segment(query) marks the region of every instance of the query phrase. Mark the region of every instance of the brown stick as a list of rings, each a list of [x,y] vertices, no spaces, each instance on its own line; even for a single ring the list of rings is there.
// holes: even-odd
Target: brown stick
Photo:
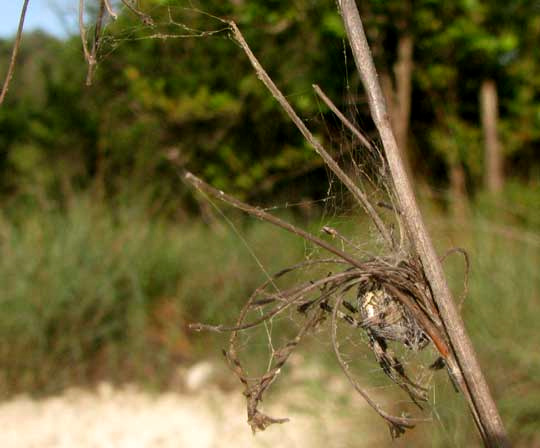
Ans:
[[[15,64],[20,46],[26,13],[29,0],[25,0],[21,11],[18,28],[14,44],[12,51],[10,63],[3,86],[0,96],[0,104],[1,106],[6,95],[14,72]]]
[[[83,49],[83,53],[86,61],[88,65],[88,70],[87,74],[86,85],[91,85],[92,81],[92,75],[94,67],[96,63],[95,57],[91,53],[88,48],[88,45],[86,35],[86,30],[84,22],[84,0],[79,0],[79,10],[78,17],[79,31],[81,39]]]
[[[261,209],[242,202],[235,198],[209,185],[199,178],[187,171],[182,178],[199,190],[209,195],[262,220],[269,222],[303,238],[336,255],[356,267],[362,267],[362,263],[348,254],[342,251],[323,240],[308,232],[276,217],[268,213]]]
[[[386,242],[390,247],[394,247],[394,242],[389,232],[384,223],[365,195],[343,170],[339,166],[322,145],[312,134],[277,87],[261,65],[251,50],[237,26],[233,21],[226,22],[231,26],[234,38],[239,44],[245,52],[257,75],[281,106],[306,139],[325,162],[332,171],[347,188],[372,219],[375,225]]]
[[[379,132],[388,162],[394,185],[408,232],[421,261],[432,290],[452,347],[456,355],[459,369],[465,381],[466,389],[463,394],[471,397],[469,404],[485,446],[492,447],[508,447],[509,442],[505,429],[477,359],[471,342],[465,330],[464,324],[455,306],[440,262],[426,228],[401,159],[394,135],[389,120],[384,99],[358,10],[354,0],[338,0],[345,27],[359,73],[368,96],[370,110],[375,124]]]
[[[154,26],[154,23],[152,18],[148,15],[144,13],[136,8],[127,0],[121,0],[124,5],[133,13],[138,16],[142,23],[147,26]]]
[[[318,85],[314,84],[312,86],[314,90],[319,97],[341,121],[358,139],[365,147],[371,151],[375,151],[372,145],[369,141],[343,114],[335,105],[330,99],[322,90]]]

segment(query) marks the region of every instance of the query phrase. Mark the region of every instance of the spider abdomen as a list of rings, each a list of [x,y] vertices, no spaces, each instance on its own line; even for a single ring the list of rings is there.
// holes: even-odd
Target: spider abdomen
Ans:
[[[384,339],[399,342],[414,350],[420,350],[427,345],[428,340],[424,333],[416,321],[399,301],[390,295],[383,287],[363,292],[359,291],[358,300],[358,308],[366,329],[367,329],[375,336]]]

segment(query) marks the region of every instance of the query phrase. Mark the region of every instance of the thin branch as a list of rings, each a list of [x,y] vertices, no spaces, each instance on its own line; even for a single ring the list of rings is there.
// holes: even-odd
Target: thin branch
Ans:
[[[108,13],[112,18],[113,20],[117,20],[118,16],[114,10],[113,9],[110,3],[110,0],[103,0]]]
[[[25,0],[21,11],[18,28],[15,40],[13,47],[9,66],[3,86],[0,95],[0,105],[2,105],[4,101],[6,95],[14,72],[15,66],[16,61],[22,38],[22,34],[24,23],[25,18],[29,0]]]
[[[345,116],[335,105],[331,100],[322,90],[318,85],[314,84],[312,86],[314,90],[319,97],[340,120],[358,139],[366,148],[373,152],[375,150],[373,146],[369,141]]]
[[[86,82],[86,85],[91,85],[92,79],[91,75],[94,69],[96,62],[95,58],[89,50],[87,41],[85,24],[84,23],[84,0],[79,0],[79,12],[78,16],[79,30],[83,49],[84,57],[88,65],[88,70]]]
[[[312,243],[336,255],[356,267],[362,268],[362,263],[348,254],[331,245],[327,242],[308,232],[276,217],[268,213],[261,209],[242,202],[235,198],[209,185],[199,178],[187,171],[182,178],[199,190],[211,196],[262,220],[269,222],[292,233],[297,235]]]
[[[257,75],[281,106],[306,139],[325,162],[332,171],[348,189],[370,217],[386,242],[390,247],[394,247],[394,242],[389,231],[382,220],[365,195],[361,190],[339,166],[325,149],[320,142],[316,139],[296,113],[290,104],[266,72],[251,50],[237,26],[233,21],[228,21],[233,33],[234,38],[245,52]]]
[[[148,15],[144,13],[136,8],[127,0],[121,0],[124,5],[133,13],[138,16],[141,21],[144,25],[150,26],[154,26],[154,22],[152,18]]]
[[[453,301],[442,267],[426,228],[405,170],[391,126],[381,88],[356,4],[354,0],[338,0],[339,6],[358,71],[367,94],[372,117],[380,135],[392,177],[396,193],[407,229],[415,249],[421,259],[424,271],[429,282],[452,348],[457,358],[456,375],[463,375],[465,382],[464,395],[469,398],[468,402],[485,445],[489,447],[509,447],[509,441],[501,419],[477,359],[471,342],[467,334],[462,320]]]

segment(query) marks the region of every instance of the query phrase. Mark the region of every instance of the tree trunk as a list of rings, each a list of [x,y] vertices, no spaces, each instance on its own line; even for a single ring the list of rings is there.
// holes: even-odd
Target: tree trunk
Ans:
[[[487,79],[482,82],[480,94],[481,118],[484,136],[485,160],[484,184],[487,191],[491,193],[497,193],[502,190],[504,182],[502,152],[497,130],[498,124],[498,105],[497,88],[496,84],[493,80]]]
[[[397,52],[397,59],[394,65],[394,72],[395,82],[392,81],[391,75],[387,72],[383,71],[380,76],[381,85],[386,102],[389,116],[396,139],[401,157],[410,178],[412,174],[409,157],[408,146],[408,137],[410,118],[412,87],[413,51],[413,39],[410,34],[406,33],[399,37]]]
[[[450,168],[450,191],[452,196],[451,207],[452,214],[458,223],[462,223],[466,221],[468,214],[468,203],[466,189],[466,180],[465,171],[462,164],[458,162],[459,163],[453,163]]]
[[[394,68],[396,84],[396,103],[394,109],[395,118],[393,123],[394,127],[395,135],[402,159],[409,174],[411,174],[408,146],[408,137],[410,118],[412,87],[413,53],[413,37],[409,34],[404,34],[400,36],[398,43],[397,60]]]

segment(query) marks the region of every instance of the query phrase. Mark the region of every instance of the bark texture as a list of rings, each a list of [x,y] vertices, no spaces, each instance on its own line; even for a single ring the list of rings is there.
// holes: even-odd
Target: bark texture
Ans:
[[[354,0],[338,0],[339,5],[356,64],[368,97],[371,114],[380,135],[405,223],[412,242],[421,260],[427,278],[430,284],[451,344],[457,359],[457,365],[450,368],[459,380],[464,379],[464,385],[460,380],[460,386],[469,404],[472,414],[485,445],[489,447],[508,447],[509,443],[506,432],[466,331],[462,320],[454,303],[440,262],[424,223],[400,155],[396,140],[392,130],[378,78],[356,4]]]

